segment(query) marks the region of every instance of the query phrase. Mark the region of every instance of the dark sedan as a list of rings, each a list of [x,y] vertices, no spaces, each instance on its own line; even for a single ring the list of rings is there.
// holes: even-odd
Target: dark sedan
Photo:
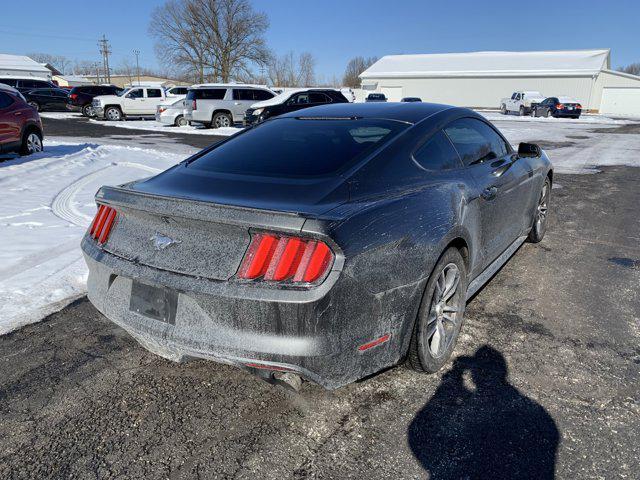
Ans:
[[[387,102],[387,99],[385,95],[381,93],[371,93],[365,98],[365,102],[369,103],[370,102]]]
[[[532,107],[531,116],[536,117],[540,116],[545,117],[567,117],[576,119],[580,117],[582,109],[581,104],[576,100],[569,97],[550,97]]]
[[[69,91],[57,88],[43,88],[29,91],[23,94],[28,104],[39,111],[63,111],[67,109],[67,104],[69,96]]]
[[[297,89],[284,92],[270,99],[255,103],[245,112],[245,116],[243,122],[245,126],[262,122],[267,119],[275,117],[283,114],[317,106],[336,103],[348,103],[347,99],[340,91],[333,89]]]
[[[339,387],[405,360],[420,372],[437,372],[451,357],[462,325],[466,301],[506,262],[523,241],[539,242],[545,234],[552,181],[551,165],[545,154],[534,144],[521,144],[517,153],[489,121],[469,109],[424,103],[404,104],[333,104],[286,114],[241,132],[193,156],[157,176],[118,187],[102,187],[96,196],[98,212],[81,244],[89,267],[88,296],[98,310],[122,327],[153,353],[177,361],[200,357],[242,367],[267,379],[299,387],[301,377],[329,388]]]

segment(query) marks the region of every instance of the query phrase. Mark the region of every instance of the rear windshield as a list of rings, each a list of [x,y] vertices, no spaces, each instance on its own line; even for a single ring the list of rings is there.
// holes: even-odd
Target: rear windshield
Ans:
[[[220,100],[224,99],[226,92],[226,88],[217,88],[215,89],[197,89],[189,90],[186,98],[189,100]]]
[[[238,136],[222,144],[193,162],[188,167],[214,172],[264,176],[291,177],[310,177],[328,175],[355,163],[409,126],[403,123],[389,120],[373,119],[313,119],[281,118],[269,121]]]

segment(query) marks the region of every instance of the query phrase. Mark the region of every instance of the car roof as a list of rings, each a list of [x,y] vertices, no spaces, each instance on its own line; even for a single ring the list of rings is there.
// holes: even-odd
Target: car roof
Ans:
[[[266,85],[249,84],[227,83],[205,83],[203,84],[195,84],[187,88],[190,89],[213,88],[256,88],[265,89],[269,90]]]
[[[281,117],[307,118],[310,117],[347,118],[351,117],[368,118],[381,118],[406,122],[409,123],[416,123],[439,112],[452,109],[461,110],[468,110],[462,108],[441,104],[412,102],[414,103],[387,102],[385,103],[348,103],[330,104],[307,108],[297,111],[287,113],[280,116]]]

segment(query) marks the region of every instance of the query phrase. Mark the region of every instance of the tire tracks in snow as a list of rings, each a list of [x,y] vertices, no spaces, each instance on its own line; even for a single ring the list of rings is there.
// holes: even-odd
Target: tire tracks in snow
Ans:
[[[54,198],[51,204],[51,210],[53,214],[65,221],[84,228],[93,218],[81,212],[76,208],[73,202],[79,191],[92,181],[99,177],[108,169],[119,166],[137,168],[152,173],[159,173],[161,169],[134,162],[116,162],[84,175],[61,190]],[[27,270],[46,263],[68,252],[79,248],[79,241],[74,239],[55,246],[35,252],[25,257],[18,263],[0,270],[0,283]]]

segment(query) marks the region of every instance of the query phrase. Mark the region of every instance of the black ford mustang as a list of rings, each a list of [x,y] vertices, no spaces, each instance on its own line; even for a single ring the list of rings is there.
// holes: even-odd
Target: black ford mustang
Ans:
[[[488,121],[471,110],[427,103],[397,104],[330,104],[287,114],[248,129],[197,154],[155,177],[118,187],[102,187],[96,197],[99,210],[81,245],[91,272],[88,281],[89,298],[101,312],[131,333],[145,348],[170,359],[204,358],[240,366],[266,378],[298,386],[301,377],[333,389],[406,359],[418,371],[435,372],[450,358],[460,331],[466,302],[511,255],[525,239],[538,243],[545,233],[552,178],[551,163],[535,144],[521,144],[518,153]]]

